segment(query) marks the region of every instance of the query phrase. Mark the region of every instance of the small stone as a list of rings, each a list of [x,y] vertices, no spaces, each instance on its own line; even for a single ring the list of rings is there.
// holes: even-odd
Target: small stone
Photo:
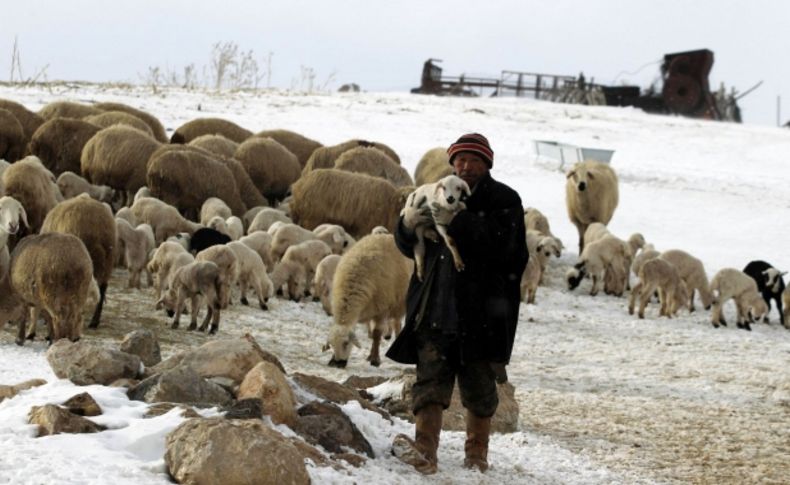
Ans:
[[[69,399],[62,405],[74,414],[80,416],[97,416],[102,414],[102,411],[100,407],[96,402],[91,395],[86,392],[74,396]]]
[[[38,425],[38,430],[37,437],[52,435],[63,433],[93,433],[102,431],[106,429],[105,427],[97,424],[83,417],[75,415],[68,410],[56,405],[50,404],[42,406],[35,406],[31,408],[28,418],[28,423]]]

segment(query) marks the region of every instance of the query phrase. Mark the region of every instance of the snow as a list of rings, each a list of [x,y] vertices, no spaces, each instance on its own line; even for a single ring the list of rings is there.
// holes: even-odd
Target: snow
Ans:
[[[790,130],[647,115],[635,109],[565,105],[518,99],[441,98],[390,93],[308,95],[280,92],[260,94],[167,90],[74,84],[47,89],[0,86],[0,97],[13,99],[34,110],[53,100],[120,101],[156,114],[170,130],[195,117],[221,116],[253,130],[288,128],[329,145],[355,137],[385,142],[396,150],[410,173],[428,148],[447,145],[466,131],[486,133],[495,151],[494,176],[518,190],[525,206],[539,207],[567,248],[560,260],[552,259],[535,305],[522,305],[513,361],[507,369],[520,405],[520,432],[491,436],[489,460],[493,467],[484,475],[462,468],[464,433],[442,432],[437,476],[422,478],[389,454],[389,445],[396,433],[411,433],[414,426],[395,417],[391,423],[353,402],[342,406],[370,442],[377,456],[360,467],[341,470],[308,466],[313,483],[534,483],[538,484],[683,483],[782,483],[790,474],[790,331],[779,326],[775,308],[769,324],[757,323],[749,333],[731,326],[714,329],[704,308],[669,319],[657,317],[658,307],[651,303],[644,320],[628,315],[626,298],[589,295],[589,281],[571,293],[564,286],[564,271],[575,262],[578,234],[567,218],[564,202],[564,171],[555,160],[535,157],[531,141],[540,139],[616,150],[611,163],[620,178],[620,203],[609,229],[623,238],[638,230],[660,250],[680,247],[701,259],[710,277],[723,267],[741,268],[752,259],[765,259],[784,271],[790,267],[783,222],[790,219],[789,164]],[[183,420],[177,411],[142,420],[147,404],[128,400],[122,390],[100,386],[78,386],[55,378],[45,359],[46,346],[40,340],[20,348],[13,344],[13,328],[0,331],[0,384],[15,384],[31,378],[45,378],[49,383],[0,402],[0,483],[169,483],[163,461],[165,436]],[[270,311],[235,307],[224,313],[219,335],[252,334],[263,347],[279,356],[288,372],[305,372],[341,382],[351,374],[395,376],[405,368],[385,359],[380,368],[371,368],[364,359],[367,350],[356,350],[345,370],[326,367],[328,355],[320,352],[331,322],[318,304],[273,300]],[[115,273],[108,294],[106,322],[85,336],[117,343],[125,332],[141,326],[158,329],[165,357],[185,345],[199,345],[208,337],[167,329],[148,291],[126,291],[123,271]],[[90,392],[105,412],[94,420],[111,428],[99,434],[37,437],[25,418],[31,406],[62,402],[83,391]],[[380,399],[398,392],[398,384],[384,384],[369,391]],[[727,304],[724,315],[733,322],[735,305]],[[310,396],[303,391],[296,395],[302,402]],[[357,330],[365,347],[365,331]]]

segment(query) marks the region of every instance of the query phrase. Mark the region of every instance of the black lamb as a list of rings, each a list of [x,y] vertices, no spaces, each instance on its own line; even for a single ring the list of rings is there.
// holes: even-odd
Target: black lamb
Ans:
[[[190,240],[189,247],[190,252],[197,253],[211,246],[225,244],[231,241],[230,237],[214,229],[208,228],[201,228],[195,231]]]
[[[761,260],[756,260],[748,263],[743,271],[756,281],[758,289],[770,310],[771,305],[770,300],[773,299],[779,312],[781,325],[785,325],[782,302],[782,293],[786,287],[782,277],[784,273],[780,272],[770,264]],[[768,313],[764,317],[764,322],[769,322]]]

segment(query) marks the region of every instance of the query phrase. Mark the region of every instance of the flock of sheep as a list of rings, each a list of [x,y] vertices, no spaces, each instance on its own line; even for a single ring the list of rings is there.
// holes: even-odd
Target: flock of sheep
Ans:
[[[415,264],[397,250],[392,235],[403,207],[415,187],[436,182],[453,173],[444,147],[431,148],[421,159],[412,178],[390,146],[356,139],[329,147],[286,129],[254,132],[219,118],[194,119],[177,128],[169,139],[155,116],[124,104],[53,102],[34,113],[13,100],[0,100],[0,204],[0,326],[10,321],[18,325],[17,344],[35,336],[39,316],[47,323],[49,340],[81,338],[84,315],[90,314],[90,327],[98,327],[112,269],[121,265],[129,270],[128,288],[142,288],[143,274],[155,297],[150,304],[169,313],[174,329],[188,309],[191,330],[218,332],[222,310],[233,304],[236,286],[239,303],[248,305],[247,290],[252,290],[264,312],[275,296],[297,301],[312,297],[334,318],[326,346],[334,351],[330,364],[344,367],[357,340],[353,330],[357,323],[366,323],[373,342],[368,359],[372,365],[380,365],[379,340],[398,333],[405,310],[405,293]],[[601,285],[607,293],[621,295],[629,288],[631,270],[640,278],[631,292],[629,309],[632,313],[637,295],[640,300],[639,317],[643,317],[646,304],[657,290],[663,315],[670,317],[683,305],[693,310],[695,290],[706,308],[713,304],[713,325],[724,323],[720,306],[729,298],[736,299],[739,326],[745,327],[768,312],[767,297],[775,298],[783,322],[790,297],[776,268],[756,264],[750,274],[731,269],[720,271],[709,284],[701,261],[680,250],[658,252],[638,233],[623,241],[606,230],[618,202],[617,177],[608,165],[585,161],[568,172],[566,197],[569,217],[579,230],[579,261],[566,275],[571,290],[587,275],[591,276],[593,296]],[[521,281],[523,298],[532,304],[551,256],[560,256],[563,244],[551,234],[547,219],[535,208],[524,210],[530,261]],[[198,315],[205,305],[205,317],[198,328]]]

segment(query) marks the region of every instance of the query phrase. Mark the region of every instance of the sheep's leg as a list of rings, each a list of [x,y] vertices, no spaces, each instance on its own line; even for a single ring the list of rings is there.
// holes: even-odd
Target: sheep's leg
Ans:
[[[30,306],[28,313],[27,326],[26,339],[32,341],[35,339],[38,316],[38,309],[34,306]]]
[[[777,295],[774,300],[776,302],[776,306],[779,314],[780,320],[780,324],[785,327],[785,318],[784,311],[781,298],[781,295]]]
[[[96,307],[96,309],[89,325],[89,328],[97,328],[99,325],[107,288],[107,283],[105,282],[99,285],[100,295],[99,301]]]
[[[190,326],[188,327],[188,331],[194,331],[197,327],[197,319],[199,311],[200,299],[197,294],[191,297],[191,301],[190,310],[191,313],[190,318]]]
[[[642,289],[640,293],[640,300],[638,314],[638,318],[643,319],[644,317],[645,309],[649,301],[652,294],[655,290],[655,286],[651,284],[645,284]]]
[[[17,336],[15,340],[15,343],[20,346],[23,346],[25,341],[26,325],[28,321],[27,318],[30,312],[24,312],[18,317],[17,324]]]
[[[763,320],[764,323],[770,323],[769,315],[771,306],[771,299],[770,297],[765,300],[768,310],[765,314]],[[779,298],[776,299],[776,300],[780,315],[780,320],[781,318],[781,302]]]
[[[376,321],[373,329],[372,336],[372,340],[370,353],[367,359],[372,366],[379,367],[381,362],[379,350],[380,350],[380,345],[382,334],[382,322]]]
[[[532,304],[536,303],[535,302],[536,292],[537,288],[529,288],[528,290],[528,294],[527,303]]]
[[[601,275],[597,272],[591,272],[590,275],[592,279],[592,286],[590,294],[592,296],[596,296],[598,292],[598,288],[599,280],[601,279]]]
[[[268,310],[267,301],[267,297],[264,295],[262,283],[260,279],[257,275],[253,275],[252,285],[257,296],[259,301],[260,308],[263,310]]]
[[[722,324],[726,327],[726,322],[723,317],[722,312],[722,307],[723,305],[721,301],[717,301],[713,306],[711,316],[711,322],[714,328],[718,328]]]
[[[417,242],[414,247],[413,252],[414,250],[415,267],[416,273],[418,280],[422,281],[424,277],[424,268],[425,250],[425,246],[424,237],[422,228],[417,228],[416,233],[417,238]]]
[[[220,313],[220,308],[217,307],[213,309],[212,319],[212,323],[208,333],[210,334],[208,335],[213,335],[217,333],[219,325]]]
[[[436,225],[437,231],[443,239],[451,253],[453,258],[455,267],[458,272],[465,270],[465,265],[460,255],[460,253],[454,240],[448,233],[447,235],[446,227],[441,225]]]
[[[179,326],[179,322],[185,297],[185,293],[182,287],[179,287],[177,293],[177,297],[175,305],[175,314],[173,322],[171,326],[172,329],[177,329]]]
[[[643,285],[641,281],[635,285],[630,294],[629,299],[628,311],[630,315],[634,315],[635,302],[637,295],[642,291]]]
[[[240,278],[239,284],[240,292],[240,301],[242,305],[248,306],[249,302],[246,296],[248,283],[246,278]]]
[[[667,297],[668,297],[667,293],[661,286],[658,289],[660,311],[659,312],[659,316],[668,316],[668,301]]]

